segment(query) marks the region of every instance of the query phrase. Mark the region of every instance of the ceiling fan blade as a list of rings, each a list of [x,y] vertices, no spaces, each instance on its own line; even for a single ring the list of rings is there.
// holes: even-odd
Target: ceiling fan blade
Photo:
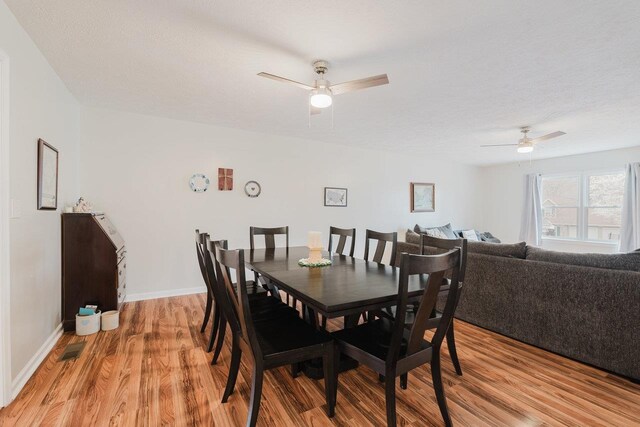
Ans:
[[[543,136],[531,139],[532,144],[533,143],[537,143],[554,138],[561,136],[566,134],[567,133],[561,131],[557,131]]]
[[[330,89],[333,95],[338,95],[344,93],[376,86],[388,84],[389,82],[387,74],[382,74],[380,75],[374,76],[357,80],[342,83],[330,86]]]
[[[316,89],[312,86],[308,85],[295,81],[275,75],[263,72],[258,73],[258,75],[259,76],[265,77],[273,80],[292,84],[303,89],[307,90],[311,90]]]
[[[322,110],[322,109],[315,107],[311,105],[310,106],[310,114],[313,115],[321,114]]]
[[[516,146],[520,144],[515,143],[517,144],[498,144],[484,145],[479,146],[481,147],[489,147],[506,146]]]

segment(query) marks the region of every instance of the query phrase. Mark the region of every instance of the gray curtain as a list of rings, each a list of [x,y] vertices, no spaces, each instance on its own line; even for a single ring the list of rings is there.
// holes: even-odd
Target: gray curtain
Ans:
[[[626,174],[622,213],[622,222],[619,252],[629,252],[634,250],[640,248],[640,163],[633,163],[625,165]]]
[[[523,209],[521,223],[520,236],[520,240],[524,241],[531,245],[540,246],[542,229],[542,212],[541,189],[541,174],[530,174],[525,176],[525,188]]]

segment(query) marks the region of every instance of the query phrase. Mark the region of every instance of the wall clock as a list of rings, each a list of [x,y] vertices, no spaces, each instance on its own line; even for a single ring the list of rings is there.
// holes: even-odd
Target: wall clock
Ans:
[[[259,183],[255,181],[248,181],[245,185],[245,192],[248,197],[257,197],[260,195],[261,191],[261,187]]]
[[[210,180],[203,174],[198,173],[191,176],[189,181],[189,185],[192,191],[197,193],[203,192],[207,190],[210,183]]]

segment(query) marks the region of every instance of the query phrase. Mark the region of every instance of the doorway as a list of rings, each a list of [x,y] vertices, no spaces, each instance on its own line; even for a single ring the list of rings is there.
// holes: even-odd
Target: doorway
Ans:
[[[10,287],[10,258],[9,253],[10,249],[9,232],[10,203],[9,194],[9,71],[9,57],[0,49],[0,408],[5,406],[11,401],[10,336],[10,327],[9,323],[10,317],[9,309]]]

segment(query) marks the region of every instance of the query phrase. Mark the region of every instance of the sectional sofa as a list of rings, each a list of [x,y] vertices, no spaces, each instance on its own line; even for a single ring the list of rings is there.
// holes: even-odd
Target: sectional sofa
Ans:
[[[469,241],[466,278],[456,317],[473,324],[544,349],[630,378],[636,381],[640,381],[640,252],[612,255],[563,253],[528,246],[524,243],[508,244]],[[419,235],[407,232],[407,242],[398,242],[398,253],[420,253]]]

